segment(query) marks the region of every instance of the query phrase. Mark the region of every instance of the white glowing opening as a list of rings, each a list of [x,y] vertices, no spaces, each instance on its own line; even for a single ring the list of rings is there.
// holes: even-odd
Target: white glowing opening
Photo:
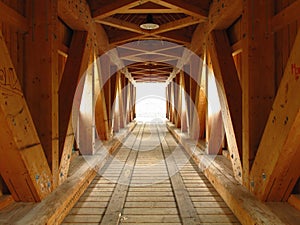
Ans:
[[[136,117],[137,121],[148,122],[161,122],[165,121],[166,117],[166,87],[165,83],[137,83],[136,88]]]

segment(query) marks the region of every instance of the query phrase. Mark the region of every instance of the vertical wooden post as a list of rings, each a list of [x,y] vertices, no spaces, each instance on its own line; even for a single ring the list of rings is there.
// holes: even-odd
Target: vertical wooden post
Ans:
[[[114,105],[113,110],[114,108],[113,115],[113,131],[115,132],[119,132],[120,128],[120,114],[121,116],[120,107],[120,81],[121,73],[118,71],[116,74],[115,92]]]
[[[180,91],[181,109],[181,132],[187,132],[188,130],[188,116],[189,110],[187,102],[188,100],[186,90],[185,75],[184,71],[181,71],[180,76]]]
[[[35,125],[49,165],[53,175],[53,186],[56,187],[58,183],[59,163],[59,149],[58,102],[58,85],[59,81],[58,76],[58,42],[57,35],[58,11],[57,0],[36,1],[30,0],[28,3],[28,10],[30,29],[26,39],[25,75],[24,84],[25,96]]]
[[[124,74],[120,73],[119,80],[118,78],[119,95],[119,100],[118,98],[119,104],[119,119],[120,129],[124,128],[125,124],[124,117],[124,96],[123,98],[124,94],[124,84],[123,80]]]
[[[296,183],[299,178],[300,172],[299,168],[300,156],[300,106],[299,96],[300,82],[299,75],[296,70],[300,61],[300,54],[299,50],[300,44],[300,32],[298,32],[295,43],[290,56],[282,79],[262,138],[250,175],[251,185],[250,190],[262,200],[277,201],[286,201],[291,193]]]
[[[174,104],[175,118],[175,125],[177,128],[181,128],[181,106],[182,108],[181,99],[180,77],[180,73],[178,73],[175,78],[174,87]]]
[[[185,100],[186,106],[185,112],[186,110],[186,122],[187,130],[185,130],[189,133],[191,133],[191,129],[192,119],[191,115],[192,113],[192,109],[191,107],[193,106],[192,101],[193,101],[191,96],[191,92],[190,83],[191,82],[190,77],[190,72],[186,73],[184,73],[183,80],[184,84]],[[190,66],[189,64],[188,66]]]
[[[110,113],[109,109],[110,109],[109,105],[110,97],[110,92],[109,87],[110,89],[109,70],[110,67],[109,62],[109,58],[104,56],[101,56],[101,57],[97,59],[97,63],[95,69],[95,96],[96,100],[95,109],[95,126],[100,140],[106,140],[110,138],[110,132],[108,118],[108,114]],[[106,84],[102,84],[106,81],[107,81]]]
[[[86,73],[85,80],[80,108],[79,113],[79,146],[80,152],[84,155],[91,155],[94,153],[94,149],[95,139],[93,130],[94,116],[94,74],[95,72],[93,67],[89,67],[89,68]]]
[[[273,8],[274,1],[246,0],[243,3],[243,14],[242,18],[243,36],[243,44],[242,59],[243,63],[242,67],[243,113],[243,161],[243,175],[244,185],[249,187],[249,174],[268,118],[274,98],[275,93],[274,50],[274,38],[271,29],[271,19],[274,13]]]

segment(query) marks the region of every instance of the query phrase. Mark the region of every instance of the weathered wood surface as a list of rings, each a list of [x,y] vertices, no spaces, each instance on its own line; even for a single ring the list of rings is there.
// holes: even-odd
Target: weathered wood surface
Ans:
[[[189,139],[180,137],[180,131],[174,128],[174,125],[168,124],[168,129],[184,147],[187,152],[192,155],[192,157],[198,166],[203,169],[203,174],[207,177],[207,181],[211,182],[213,186],[228,205],[235,214],[242,224],[286,224],[282,214],[280,215],[275,212],[272,208],[258,200],[235,180],[229,160],[228,160],[222,156],[211,157],[203,154],[203,153],[200,149],[196,150],[189,145]],[[298,223],[290,223],[295,225]]]
[[[93,180],[97,174],[96,171],[102,167],[106,161],[104,160],[119,147],[122,141],[135,126],[135,123],[131,123],[111,140],[103,143],[97,147],[96,157],[86,158],[80,156],[76,158],[71,162],[69,174],[65,182],[61,185],[52,193],[40,203],[32,204],[34,203],[14,203],[3,210],[0,210],[0,224],[21,224],[19,225],[27,224],[29,225],[60,224],[64,218],[69,212],[92,181],[91,188],[94,185]]]
[[[139,124],[111,160],[104,168],[102,176],[97,176],[63,222],[64,225],[81,223],[90,224],[145,224],[149,223],[162,224],[240,224],[236,218],[203,174],[198,171],[194,163],[189,161],[187,156],[178,145],[170,133],[168,133],[165,126],[147,125],[141,129],[141,127],[145,125]]]

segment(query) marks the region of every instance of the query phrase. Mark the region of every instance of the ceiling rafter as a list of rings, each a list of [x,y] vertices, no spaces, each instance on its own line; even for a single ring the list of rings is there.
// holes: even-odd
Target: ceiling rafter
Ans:
[[[180,10],[181,12],[194,17],[200,18],[204,20],[206,20],[208,15],[208,12],[205,10],[201,8],[194,5],[190,4],[185,1],[181,0],[149,0],[152,2],[168,8]]]
[[[138,6],[147,2],[149,2],[149,0],[121,0],[119,1],[114,1],[106,5],[100,7],[92,12],[94,19],[102,19],[113,15],[117,13],[126,13],[128,9]]]
[[[129,38],[126,36],[121,37],[119,35],[115,41],[112,37],[111,45],[117,45],[125,42],[144,39],[149,37],[152,39],[158,38],[158,39],[162,38],[163,39],[171,39],[167,36],[163,36],[160,34],[167,32],[180,29],[189,26],[197,24],[201,22],[201,20],[197,18],[192,17],[188,17],[170,22],[166,24],[161,25],[161,26],[158,30],[151,32],[146,32],[139,28],[139,26],[133,23],[127,22],[116,18],[110,17],[109,18],[105,18],[100,20],[97,19],[96,21],[102,24],[108,25],[119,29],[126,30],[132,32],[138,33],[138,35],[131,35],[133,36]],[[179,38],[178,41],[179,39],[182,44],[182,41]],[[172,38],[172,41],[174,41],[174,38]],[[184,45],[186,41],[183,41]]]
[[[143,31],[139,26],[133,23],[125,21],[126,20],[122,20],[112,17],[109,17],[101,19],[96,19],[95,21],[102,24],[114,27],[122,30],[126,30],[132,32],[138,33],[140,34],[147,35],[148,32]]]

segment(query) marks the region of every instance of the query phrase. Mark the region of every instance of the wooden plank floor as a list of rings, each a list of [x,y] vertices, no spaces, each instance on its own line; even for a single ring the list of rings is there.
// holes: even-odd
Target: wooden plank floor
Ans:
[[[217,225],[234,224],[240,224],[236,218],[203,174],[199,172],[193,162],[187,158],[187,156],[168,131],[165,125],[145,124],[138,124],[131,134],[123,144],[115,153],[99,173],[63,222],[64,225],[89,224],[93,225],[100,224],[108,225],[125,224],[170,224],[174,225],[179,224],[213,224]]]

